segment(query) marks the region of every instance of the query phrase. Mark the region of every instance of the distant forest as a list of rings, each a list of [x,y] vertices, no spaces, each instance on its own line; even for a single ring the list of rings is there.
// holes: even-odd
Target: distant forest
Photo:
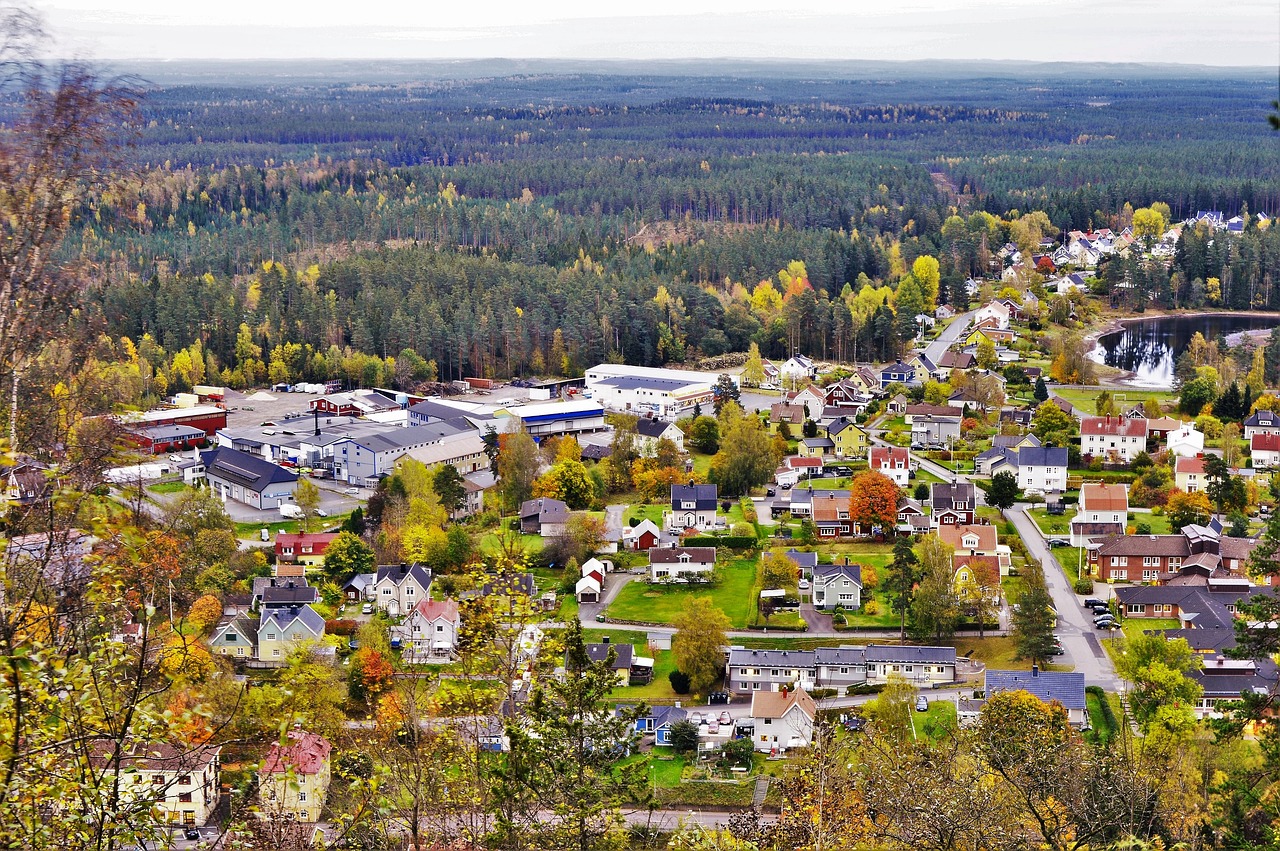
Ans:
[[[939,279],[912,310],[948,301],[964,307],[967,276],[999,274],[998,250],[1031,210],[1046,214],[1045,236],[1125,223],[1134,209],[1162,201],[1176,220],[1202,209],[1280,213],[1280,145],[1265,120],[1275,83],[1266,76],[1204,79],[1117,73],[1116,77],[829,79],[531,74],[501,78],[372,84],[249,82],[152,87],[128,156],[132,176],[85,213],[78,237],[68,246],[96,269],[84,320],[113,339],[130,338],[169,392],[199,379],[245,386],[273,377],[395,380],[573,372],[607,357],[646,365],[743,350],[753,341],[774,358],[798,349],[823,358],[893,358],[911,329],[898,318],[900,285],[921,255],[937,258]],[[1113,269],[1101,278],[1146,280],[1161,305],[1185,304],[1218,277],[1224,306],[1280,307],[1278,231],[1251,227],[1243,235],[1185,245],[1173,267]]]

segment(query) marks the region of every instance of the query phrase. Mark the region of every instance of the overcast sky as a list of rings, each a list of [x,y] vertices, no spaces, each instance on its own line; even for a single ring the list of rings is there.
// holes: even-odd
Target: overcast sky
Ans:
[[[653,0],[632,4],[570,0],[271,0],[55,0],[35,0],[62,44],[62,52],[101,59],[488,58],[669,59],[725,57],[767,59],[962,59],[1137,62],[1280,66],[1280,2],[1276,0],[844,0]]]

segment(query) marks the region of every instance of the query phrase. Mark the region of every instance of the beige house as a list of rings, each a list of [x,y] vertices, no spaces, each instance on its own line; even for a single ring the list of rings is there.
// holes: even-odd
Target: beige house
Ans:
[[[331,744],[320,735],[299,730],[291,730],[284,744],[278,742],[272,745],[258,771],[260,817],[281,816],[303,822],[315,822],[320,820],[331,778]]]
[[[117,757],[114,752],[115,742],[100,740],[90,744],[89,761],[100,781],[99,789],[105,794],[114,784],[118,774],[121,798],[130,804],[149,803],[158,820],[167,824],[202,826],[210,819],[219,802],[219,765],[220,747],[184,748],[166,743],[136,744]]]
[[[815,700],[802,688],[791,690],[784,687],[782,691],[753,691],[750,716],[754,723],[753,737],[756,750],[765,753],[781,753],[791,749],[808,747],[812,743],[816,706]]]

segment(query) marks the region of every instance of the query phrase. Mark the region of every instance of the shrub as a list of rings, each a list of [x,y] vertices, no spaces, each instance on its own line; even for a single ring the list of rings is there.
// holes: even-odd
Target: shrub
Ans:
[[[865,602],[862,607],[862,613],[869,616],[879,615],[880,611],[880,605],[878,601],[874,599],[872,599]]]
[[[1085,595],[1093,593],[1094,587],[1094,582],[1091,578],[1082,576],[1074,582],[1073,589],[1076,594]]]
[[[688,694],[690,690],[690,679],[688,675],[678,670],[674,670],[668,676],[669,682],[674,692],[681,695]]]
[[[1143,521],[1138,521],[1135,525],[1136,534],[1141,535],[1147,535],[1151,534],[1151,527],[1150,523]]]
[[[338,619],[334,620],[326,620],[325,625],[325,632],[329,634],[347,636],[354,634],[357,627],[357,622],[352,619]]]

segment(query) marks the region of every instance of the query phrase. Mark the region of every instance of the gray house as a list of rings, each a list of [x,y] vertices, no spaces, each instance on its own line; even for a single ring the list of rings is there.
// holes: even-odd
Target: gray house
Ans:
[[[434,423],[434,424],[401,428],[388,428],[381,432],[343,438],[331,446],[334,478],[354,484],[375,484],[380,477],[394,472],[395,462],[409,452],[435,444],[446,438],[466,431],[450,424]]]
[[[214,495],[224,500],[230,499],[260,509],[272,509],[291,501],[298,482],[297,475],[258,456],[225,447],[221,447],[201,453],[201,459],[206,469],[205,476]]]
[[[862,588],[861,569],[859,565],[853,564],[842,565],[832,564],[813,567],[812,593],[813,605],[817,608],[829,610],[837,608],[856,610],[862,606],[860,597]]]
[[[881,645],[870,644],[864,649],[867,667],[867,682],[873,685],[886,683],[895,674],[918,686],[955,682],[956,652],[954,648],[943,647]]]
[[[378,608],[393,617],[405,615],[412,611],[419,601],[429,599],[433,577],[431,569],[419,563],[412,564],[388,565],[379,566],[374,583],[368,587]]]
[[[549,498],[538,498],[524,501],[520,508],[520,522],[521,532],[527,534],[535,534],[545,537],[558,537],[564,535],[569,517],[567,505],[563,501]]]
[[[867,678],[867,669],[864,648],[859,646],[815,648],[816,682],[817,688],[844,689],[850,686],[864,684]]]
[[[734,648],[730,650],[726,676],[728,690],[740,694],[746,694],[755,691],[779,691],[785,686],[798,684],[807,689],[813,689],[816,669],[814,651],[751,649]]]

